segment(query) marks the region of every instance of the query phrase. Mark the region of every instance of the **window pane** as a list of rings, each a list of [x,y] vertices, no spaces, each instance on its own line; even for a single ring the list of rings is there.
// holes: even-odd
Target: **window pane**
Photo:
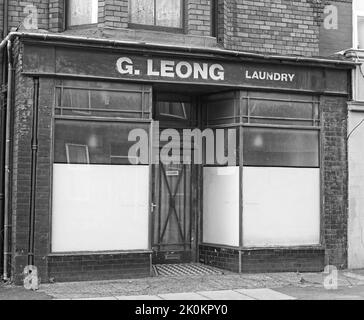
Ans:
[[[97,23],[98,19],[98,0],[69,0],[67,4],[68,6],[67,18],[68,26],[80,25]]]
[[[132,141],[128,141],[129,132],[137,127],[144,130],[148,135],[148,125],[143,124],[105,123],[90,121],[81,121],[57,120],[55,132],[55,148],[54,163],[74,163],[106,164],[130,164],[128,157],[129,148],[136,143]]]
[[[111,83],[85,82],[79,82],[65,81],[57,89],[57,115],[87,115],[107,117],[141,118],[144,111],[143,117],[148,118],[150,110],[149,111],[150,104],[148,90],[141,86],[135,85],[136,86],[128,85],[117,86]],[[144,110],[142,109],[144,103]]]
[[[133,1],[129,1],[130,7],[131,22],[137,24],[154,25],[154,0],[131,0]]]
[[[182,27],[181,14],[181,1],[179,0],[156,0],[156,23],[158,26],[171,27],[180,28]]]
[[[157,103],[157,107],[159,115],[165,117],[175,118],[178,119],[187,120],[191,117],[189,117],[190,111],[191,106],[190,103],[183,102],[161,101]]]
[[[360,49],[364,49],[364,16],[358,16],[358,48]]]
[[[251,166],[263,166],[300,167],[319,167],[319,131],[282,129],[260,128],[244,128],[244,139],[243,143],[244,147],[244,165]]]

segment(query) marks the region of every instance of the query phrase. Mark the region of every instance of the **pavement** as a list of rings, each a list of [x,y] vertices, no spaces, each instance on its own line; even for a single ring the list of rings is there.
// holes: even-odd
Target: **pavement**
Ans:
[[[39,290],[34,292],[10,285],[0,285],[0,300],[130,300],[364,300],[364,270],[341,270],[337,274],[317,273],[281,273],[243,274],[227,273],[219,275],[155,277],[140,279],[60,283],[42,284]]]

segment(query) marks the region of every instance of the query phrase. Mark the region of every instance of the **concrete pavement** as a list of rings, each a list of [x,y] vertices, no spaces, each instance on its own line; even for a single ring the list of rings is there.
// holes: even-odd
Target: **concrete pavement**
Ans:
[[[227,273],[220,275],[163,277],[153,277],[140,279],[62,283],[42,284],[37,292],[30,292],[20,287],[0,285],[0,300],[11,299],[55,299],[78,300],[202,300],[276,300],[307,299],[311,300],[318,299],[344,299],[351,300],[364,299],[364,270],[344,270],[338,272],[336,282],[337,290],[327,290],[324,285],[327,280],[328,274],[322,273],[280,273],[246,274]]]

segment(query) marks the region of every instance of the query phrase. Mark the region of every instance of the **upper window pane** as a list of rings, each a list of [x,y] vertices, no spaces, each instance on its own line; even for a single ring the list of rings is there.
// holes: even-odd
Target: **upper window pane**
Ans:
[[[152,26],[174,28],[182,28],[182,0],[130,0],[130,20],[132,23]]]
[[[98,0],[67,0],[67,26],[75,26],[82,25],[93,24],[98,22]]]
[[[132,23],[149,25],[153,25],[154,23],[154,0],[131,0],[130,3],[131,21]]]
[[[57,96],[56,115],[85,115],[105,117],[140,118],[148,118],[150,114],[151,94],[150,89],[140,85],[128,85],[130,84],[117,85],[112,83],[88,82],[62,81],[57,87]]]
[[[169,27],[180,28],[182,27],[181,22],[181,1],[179,0],[157,0],[156,3],[156,25],[160,26]]]
[[[358,44],[357,42],[359,50],[360,49],[364,49],[364,16],[358,16],[357,19],[357,30],[358,40],[357,38]]]

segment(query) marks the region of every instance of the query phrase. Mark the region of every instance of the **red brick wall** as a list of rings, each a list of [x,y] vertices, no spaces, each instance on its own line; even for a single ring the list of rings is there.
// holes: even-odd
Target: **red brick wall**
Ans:
[[[203,36],[211,36],[211,0],[188,0],[186,10],[186,32],[187,34]]]
[[[351,0],[320,1],[312,0],[293,1],[289,0],[234,0],[228,1],[217,0],[219,9],[218,42],[227,49],[258,52],[276,54],[309,56],[326,55],[336,52],[343,48],[350,47],[351,19]],[[64,18],[63,0],[45,0],[24,2],[19,0],[10,0],[10,27],[22,29],[21,24],[25,17],[24,6],[29,3],[33,3],[38,7],[39,28],[49,30],[53,32],[63,32]],[[187,35],[211,36],[211,0],[185,0],[185,31]],[[128,0],[99,0],[99,19],[98,28],[128,28],[129,17],[128,12]],[[327,4],[333,4],[338,6],[339,14],[339,31],[326,30],[322,27],[323,7]],[[155,41],[155,37],[151,37],[151,42]],[[149,40],[147,36],[142,39]],[[92,34],[97,37],[97,32]],[[81,35],[85,31],[79,31]],[[73,35],[78,33],[74,30]]]
[[[329,56],[334,54],[345,49],[351,48],[353,46],[352,41],[352,0],[337,0],[325,3],[333,5],[337,7],[338,15],[338,29],[329,29],[325,28],[323,23],[321,24],[320,29],[320,56]],[[324,19],[326,16],[324,14]]]
[[[226,49],[246,51],[256,51],[277,54],[291,55],[314,56],[319,54],[319,19],[321,11],[321,7],[309,0],[298,1],[278,0],[273,1],[269,0],[252,1],[244,0],[238,0],[234,1],[220,1],[219,10],[219,22],[220,26],[219,35],[219,39]]]
[[[335,97],[322,97],[323,127],[322,135],[323,147],[322,153],[323,159],[323,181],[325,193],[324,192],[323,222],[324,244],[326,248],[326,259],[325,263],[341,267],[347,267],[347,222],[348,218],[347,209],[348,204],[347,189],[348,176],[347,157],[347,145],[346,141],[347,133],[347,103],[345,98]]]

